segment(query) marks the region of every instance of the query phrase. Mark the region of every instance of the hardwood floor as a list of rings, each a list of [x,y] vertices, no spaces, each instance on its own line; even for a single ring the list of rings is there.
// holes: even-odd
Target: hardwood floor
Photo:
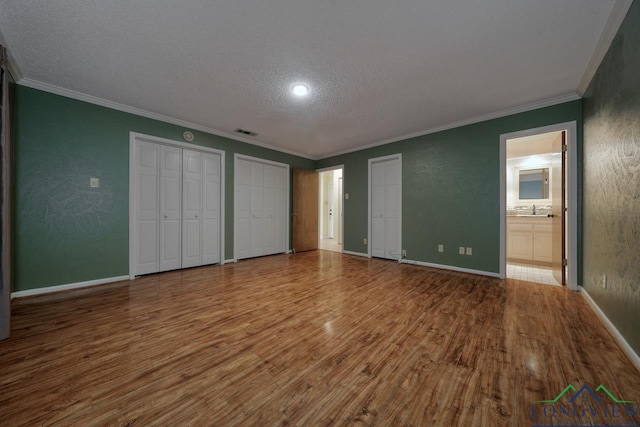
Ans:
[[[250,259],[238,263],[166,273],[84,290],[13,300],[12,338],[0,344],[0,425],[293,425],[530,426],[547,420],[531,419],[532,407],[539,400],[552,399],[568,385],[604,386],[620,399],[640,401],[640,375],[580,295],[561,288],[437,270],[322,251]]]

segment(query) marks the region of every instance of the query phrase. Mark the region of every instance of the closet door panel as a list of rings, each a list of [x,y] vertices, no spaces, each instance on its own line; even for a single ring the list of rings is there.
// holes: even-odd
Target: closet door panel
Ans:
[[[219,234],[220,214],[220,156],[203,152],[203,182],[202,237],[202,265],[217,263],[220,262],[220,238]]]
[[[135,275],[154,273],[158,271],[158,192],[159,146],[155,144],[146,142],[139,142],[136,146],[136,202],[135,210],[136,232],[136,256]]]
[[[251,162],[251,212],[250,235],[250,256],[253,257],[265,255],[264,248],[265,235],[264,216],[264,187],[263,183],[264,177],[264,164],[256,162]]]
[[[401,178],[400,173],[400,164],[399,160],[395,159],[384,162],[385,166],[385,247],[386,258],[401,259],[401,250],[399,246],[400,226],[401,222],[400,213],[401,193],[400,182]]]
[[[371,246],[371,256],[376,257],[386,257],[385,248],[385,175],[385,166],[384,162],[372,163],[371,170],[371,234],[371,240],[369,243]]]
[[[160,223],[159,246],[159,271],[178,269],[182,267],[181,232],[182,202],[181,198],[182,190],[182,149],[169,146],[161,146],[160,191],[160,213],[159,217]]]
[[[202,264],[202,229],[201,225],[202,197],[202,156],[200,152],[184,149],[183,154],[183,227],[182,226],[183,236],[182,268],[197,266]]]
[[[275,199],[274,220],[275,246],[275,253],[281,253],[286,251],[286,221],[288,217],[286,210],[288,193],[286,194],[286,169],[283,167],[277,167],[275,177]]]
[[[277,167],[270,165],[264,165],[264,185],[263,216],[264,238],[264,254],[272,254],[277,252],[276,247],[276,236],[275,219],[276,199],[277,191],[276,187],[277,183]]]

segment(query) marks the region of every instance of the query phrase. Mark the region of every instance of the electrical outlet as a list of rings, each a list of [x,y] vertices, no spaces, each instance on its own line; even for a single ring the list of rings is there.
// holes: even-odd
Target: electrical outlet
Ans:
[[[348,200],[349,198],[349,193],[345,193],[344,198],[345,196],[345,200]]]
[[[466,250],[466,254],[467,256],[471,256],[472,254],[472,249],[471,247],[467,247]]]
[[[444,247],[441,243],[439,246],[438,244],[438,252],[444,252]]]
[[[407,253],[406,249],[403,249],[402,252],[402,257],[405,258],[406,258],[407,254]]]
[[[363,238],[363,245],[367,245],[368,243],[368,242],[367,238]]]
[[[464,255],[465,253],[465,247],[459,247],[459,253],[460,255]]]
[[[602,286],[605,290],[607,287],[607,276],[608,275],[604,274],[602,276]]]
[[[99,178],[91,177],[90,180],[90,187],[93,188],[99,188]]]

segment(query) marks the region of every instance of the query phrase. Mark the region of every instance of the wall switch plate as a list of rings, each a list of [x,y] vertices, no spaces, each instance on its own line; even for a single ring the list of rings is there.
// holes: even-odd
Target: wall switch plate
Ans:
[[[345,193],[344,198],[345,196],[345,200],[348,200],[349,198],[349,193]]]
[[[407,254],[407,252],[405,248],[404,250],[403,248],[402,253],[403,258],[406,258]]]
[[[463,247],[459,247],[459,254],[464,255],[465,253],[465,248]]]
[[[602,276],[602,286],[605,290],[607,287],[607,276],[608,275],[604,274]]]
[[[471,247],[467,247],[466,250],[466,255],[471,256],[472,254],[472,249]]]
[[[363,245],[367,245],[368,243],[368,242],[367,238],[363,238]]]
[[[444,252],[444,246],[442,245],[438,245],[438,252]]]
[[[93,188],[99,188],[99,178],[91,177],[90,180],[90,187]]]

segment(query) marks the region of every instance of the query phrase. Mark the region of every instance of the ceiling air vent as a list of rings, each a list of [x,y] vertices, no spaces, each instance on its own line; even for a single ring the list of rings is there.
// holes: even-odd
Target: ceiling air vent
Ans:
[[[239,128],[238,128],[234,130],[234,132],[239,133],[250,136],[254,137],[258,135],[257,133],[246,130]]]

